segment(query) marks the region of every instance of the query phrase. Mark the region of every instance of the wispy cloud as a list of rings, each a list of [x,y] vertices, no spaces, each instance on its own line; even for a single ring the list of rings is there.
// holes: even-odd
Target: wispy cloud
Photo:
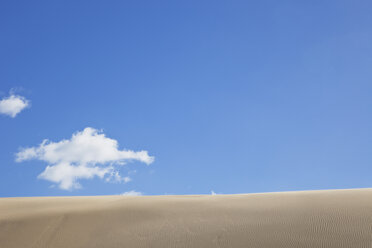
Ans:
[[[28,107],[30,106],[30,104],[28,100],[21,96],[12,94],[8,97],[6,97],[0,100],[0,114],[8,115],[9,116],[13,118],[23,110]]]
[[[130,190],[132,191],[128,191],[121,194],[121,195],[126,196],[142,196],[143,194],[144,193],[140,192],[134,190]]]
[[[106,181],[123,182],[128,182],[132,179],[128,177],[122,177],[117,170],[117,166],[132,161],[138,161],[146,164],[150,164],[154,161],[154,157],[148,155],[148,151],[119,150],[117,141],[107,137],[101,132],[93,128],[88,127],[81,131],[74,133],[70,139],[57,142],[52,142],[48,140],[44,140],[39,146],[27,148],[22,148],[16,155],[16,161],[19,162],[34,159],[47,162],[47,167],[38,177],[58,184],[59,188],[66,190],[76,189],[81,187],[78,181],[81,179],[91,179],[97,177],[102,179],[106,177]]]

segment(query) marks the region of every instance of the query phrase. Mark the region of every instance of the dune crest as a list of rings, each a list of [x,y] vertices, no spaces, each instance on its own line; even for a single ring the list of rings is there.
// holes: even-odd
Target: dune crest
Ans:
[[[0,248],[36,247],[85,247],[89,248],[100,247],[163,247],[262,247],[266,248],[335,247],[372,248],[372,189],[354,189],[352,190],[336,190],[228,195],[172,196],[138,196],[56,197],[15,198],[0,198]]]

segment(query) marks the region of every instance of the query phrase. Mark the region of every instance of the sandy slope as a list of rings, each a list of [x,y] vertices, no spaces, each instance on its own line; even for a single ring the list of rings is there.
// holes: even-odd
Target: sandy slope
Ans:
[[[247,247],[287,247],[333,247],[372,248],[372,188],[352,190],[319,191],[236,195],[196,196],[150,196],[138,197],[116,196],[82,197],[11,198],[0,198],[0,248],[19,247],[86,247],[90,248],[99,247]]]

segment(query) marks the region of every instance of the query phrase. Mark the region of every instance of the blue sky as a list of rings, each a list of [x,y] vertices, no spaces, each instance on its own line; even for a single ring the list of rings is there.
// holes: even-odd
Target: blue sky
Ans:
[[[372,171],[372,28],[372,1],[15,1],[1,1],[0,6],[0,99],[5,100],[13,95],[29,101],[28,106],[13,118],[8,114],[0,114],[0,196],[101,195],[135,191],[150,195],[159,194],[209,194],[212,190],[217,193],[240,193],[299,190],[372,187]],[[95,138],[100,137],[103,145],[117,143],[101,164],[96,160],[69,159],[76,146],[61,151],[57,162],[38,146],[46,138],[51,145],[63,141],[72,143],[71,136],[82,134],[87,126],[96,130]],[[60,182],[38,176],[50,166],[65,162],[77,166],[112,169],[101,178],[97,175],[90,179],[76,178],[76,188],[62,189]],[[26,147],[39,151],[32,159],[16,162],[17,157]],[[124,151],[147,151],[146,158],[125,159]],[[111,180],[114,172],[132,179],[128,182]],[[97,153],[86,151],[89,157]]]

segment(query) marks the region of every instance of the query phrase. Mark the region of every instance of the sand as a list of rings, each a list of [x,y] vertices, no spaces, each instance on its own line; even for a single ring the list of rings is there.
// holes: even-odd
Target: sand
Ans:
[[[131,248],[142,247],[244,247],[284,248],[299,247],[372,248],[372,189],[357,189],[353,190],[336,190],[230,195],[161,196],[108,196],[86,197],[56,197],[0,198],[0,248],[51,247],[55,248],[64,247],[72,248],[77,247],[127,247]]]

